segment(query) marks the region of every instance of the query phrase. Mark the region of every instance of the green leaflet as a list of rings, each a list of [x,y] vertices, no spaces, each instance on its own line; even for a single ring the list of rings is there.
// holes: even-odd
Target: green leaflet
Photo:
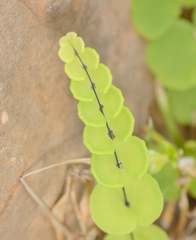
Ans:
[[[119,140],[126,141],[133,132],[135,120],[128,107],[123,106],[120,112],[116,117],[117,118],[111,118],[106,112],[105,114],[107,121],[110,127],[114,134]]]
[[[124,102],[124,98],[121,91],[118,88],[111,84],[110,88],[109,89],[106,94],[104,94],[100,92],[98,94],[100,101],[100,102],[103,106],[104,112],[106,112],[109,116],[113,118],[117,117],[117,116],[121,110],[123,106]]]
[[[116,188],[114,189],[110,188],[106,188],[98,184],[94,189],[92,195],[91,193],[90,204],[91,214],[94,221],[99,228],[104,231],[110,234],[126,234],[133,231],[137,225],[137,221],[134,213],[132,209],[133,208],[126,207],[122,190],[122,188]]]
[[[119,123],[114,127],[116,127],[116,133],[122,138],[126,138],[132,133],[133,129],[133,121],[131,121],[133,117],[132,117],[131,113],[129,113],[127,109],[123,111],[120,115],[119,111],[122,109],[123,105],[124,99],[122,96],[121,92],[117,91],[117,88],[112,85],[111,87],[106,94],[103,94],[97,91],[97,94],[101,102],[100,102],[103,107],[105,113],[110,122]],[[106,121],[102,113],[101,113],[99,105],[96,98],[94,98],[93,101],[89,102],[79,102],[78,107],[78,114],[80,118],[86,125],[96,127],[104,126],[106,125]],[[113,114],[119,113],[120,116],[113,120],[107,113],[108,111],[109,113],[112,108],[114,109]],[[125,121],[121,123],[127,124],[127,126],[124,126],[125,129],[124,130],[122,125],[120,124],[119,120],[123,120]],[[121,128],[125,131],[119,132],[121,131],[120,127]],[[128,132],[124,132],[127,130],[128,130]],[[115,125],[114,123],[113,126]]]
[[[91,171],[93,175],[97,182],[106,187],[110,188],[114,188],[123,187],[125,184],[125,179],[122,170],[118,168],[116,164],[116,160],[114,154],[110,155],[102,155],[92,154],[91,159]]]
[[[82,64],[77,56],[74,56],[73,60],[72,61],[65,64],[65,71],[69,78],[73,80],[80,81],[85,79],[86,75],[86,73],[84,69]],[[84,64],[87,68],[88,69],[94,69],[98,68],[99,60],[99,56],[95,50],[87,47],[88,48],[85,48],[84,52],[80,54],[79,55]]]
[[[143,176],[143,174],[147,171],[149,163],[149,154],[146,146],[144,141],[134,136],[130,136],[127,140],[126,142],[121,141],[117,139],[114,140],[115,147],[118,157],[119,161],[122,163],[122,167],[126,173],[134,178],[139,179]]]
[[[95,89],[98,90],[103,93],[106,93],[110,87],[112,80],[112,76],[109,69],[103,64],[99,64],[97,69],[88,69],[88,73],[90,74],[91,79],[95,85]],[[70,89],[74,97],[78,100],[84,101],[85,102],[89,102],[93,100],[95,96],[92,88],[91,83],[87,75],[83,81],[77,81],[71,80]]]
[[[187,125],[192,125],[196,126],[196,87],[189,89],[186,91],[181,92],[173,91],[168,91],[169,100],[170,102],[171,110],[174,115],[176,119],[180,124]]]
[[[125,189],[126,187],[128,201],[130,201],[131,207],[133,210],[137,219],[137,224],[142,227],[147,226],[154,222],[160,215],[162,211],[163,207],[163,197],[157,182],[148,174],[146,172],[140,180],[137,180],[126,176],[125,185]]]
[[[71,80],[70,87],[70,89],[75,99],[86,102],[91,102],[95,98],[94,93],[92,89],[91,84],[87,76],[86,76],[84,80],[82,81],[77,81]]]
[[[88,69],[94,69],[98,68],[99,62],[99,56],[97,52],[95,52],[97,51],[91,48],[87,47],[86,47],[83,53],[79,55],[84,64],[84,65],[88,67]]]
[[[65,36],[60,39],[59,42],[60,48],[58,54],[60,58],[62,61],[70,63],[73,59],[75,55],[74,49],[76,49],[77,52],[81,54],[82,53],[84,52],[85,45],[83,40],[81,37],[77,37],[77,34],[73,32],[69,33]]]
[[[66,43],[70,43],[73,39],[77,37],[77,34],[74,32],[70,32],[66,34],[66,36],[61,37],[59,41],[59,43],[60,47],[64,47]]]
[[[167,235],[161,228],[154,224],[151,225],[146,227],[137,227],[133,232],[134,240],[169,240],[168,236]],[[128,235],[106,235],[104,238],[104,240],[132,240],[130,234],[126,234]]]
[[[78,106],[78,115],[79,117],[86,125],[94,127],[99,127],[106,126],[106,121],[104,116],[101,112],[99,108],[99,105],[96,98],[94,98],[92,102],[85,102],[81,101],[79,102],[77,108]]]
[[[67,63],[66,62],[65,67],[64,69],[69,78],[76,81],[81,81],[85,79],[86,75],[86,73],[80,61],[77,56],[74,56],[73,60],[69,63]]]
[[[63,47],[60,48],[58,54],[60,58],[63,62],[68,62],[68,63],[72,61],[75,55],[73,47],[68,43],[65,43]]]
[[[109,136],[108,133],[107,127],[101,127],[97,128],[88,126],[85,126],[83,134],[83,140],[84,144],[88,149],[91,153],[100,154],[113,154],[114,152],[114,146],[113,142]]]
[[[169,239],[165,231],[164,232],[161,228],[154,224],[151,225],[146,227],[137,227],[135,231],[134,232],[134,236],[135,240],[169,240]]]
[[[109,89],[112,82],[112,76],[110,71],[108,67],[101,63],[100,63],[97,69],[89,69],[88,72],[90,76],[93,83],[95,83],[95,87],[101,92],[103,93],[107,93],[108,89]]]
[[[196,85],[196,41],[193,35],[192,29],[190,23],[184,20],[180,20],[175,22],[169,30],[162,37],[155,41],[149,42],[147,49],[147,62],[150,68],[154,73],[159,81],[167,88],[171,90],[182,91]]]
[[[130,203],[130,207],[127,207],[124,202],[124,198],[123,193],[121,188],[106,188],[98,184],[94,189],[90,201],[90,207],[93,220],[97,224],[99,228],[106,232],[110,234],[127,234],[133,231],[136,227],[136,225],[142,226],[146,226],[152,223],[156,219],[160,216],[163,206],[163,200],[161,192],[157,183],[149,174],[145,174],[140,180],[136,180],[126,175],[125,182],[125,187],[127,195],[127,198]]]
[[[143,0],[133,0],[132,5],[133,23],[142,36],[143,36],[148,39],[155,39],[159,37],[166,32],[173,23],[177,18],[180,13],[180,11],[179,0],[147,0],[149,1]]]
[[[180,0],[182,6],[188,7],[192,7],[196,6],[196,0]]]
[[[97,181],[97,182],[106,187],[112,187],[110,188],[119,187],[123,187],[125,182],[123,172],[121,171],[125,172],[129,176],[133,178],[139,179],[143,176],[146,171],[148,167],[149,161],[149,156],[148,151],[144,142],[144,141],[134,136],[132,136],[125,142],[116,139],[114,142],[115,148],[117,153],[118,159],[121,164],[121,170],[116,166],[116,162],[114,154],[110,155],[92,155],[91,169],[93,175]]]
[[[180,196],[180,189],[177,188],[176,183],[176,182],[179,177],[177,170],[172,167],[171,163],[168,163],[164,165],[164,167],[159,172],[153,175],[151,175],[155,178],[159,185],[164,197],[165,201],[178,200]]]
[[[85,45],[83,39],[81,37],[77,37],[75,38],[71,41],[72,45],[80,55],[81,54],[83,53],[85,49]]]
[[[131,238],[131,234],[128,234],[124,235],[106,235],[103,240],[133,240]]]

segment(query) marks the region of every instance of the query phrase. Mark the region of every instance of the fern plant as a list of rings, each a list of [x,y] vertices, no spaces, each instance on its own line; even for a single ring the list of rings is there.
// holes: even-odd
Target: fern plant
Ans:
[[[59,41],[60,48],[58,54],[60,58],[65,64],[65,72],[71,80],[70,89],[74,97],[79,101],[78,106],[78,113],[79,117],[85,124],[83,135],[83,140],[84,144],[92,154],[91,159],[91,170],[93,175],[98,183],[95,187],[91,196],[90,207],[93,220],[99,228],[109,234],[104,238],[108,240],[117,239],[131,239],[140,240],[144,239],[147,231],[149,235],[149,239],[159,239],[164,240],[168,239],[165,233],[157,227],[151,224],[160,216],[163,208],[163,199],[162,194],[156,181],[147,172],[149,161],[149,156],[147,148],[144,141],[132,135],[134,126],[134,117],[128,108],[124,106],[124,99],[120,90],[112,84],[112,76],[108,67],[99,62],[99,56],[95,50],[91,48],[85,47],[84,41],[73,32],[69,32],[66,36],[62,37]]]

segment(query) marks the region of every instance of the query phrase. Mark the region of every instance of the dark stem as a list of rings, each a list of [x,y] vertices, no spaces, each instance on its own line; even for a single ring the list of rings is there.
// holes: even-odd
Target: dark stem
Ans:
[[[87,70],[87,68],[82,61],[79,55],[78,54],[78,53],[73,46],[72,47],[74,48],[75,54],[79,59],[89,79],[91,84],[91,86],[93,90],[96,97],[97,101],[99,105],[99,109],[103,115],[105,119],[107,128],[108,130],[108,134],[112,140],[114,138],[113,131],[112,132],[109,126],[106,118],[103,111],[103,105],[101,104],[95,89],[95,85],[92,80]],[[128,208],[130,205],[130,203],[128,202],[125,190],[125,187],[123,187],[123,192],[125,200],[125,204]],[[119,169],[121,169],[120,164],[121,166],[121,164],[118,159],[117,154],[115,149],[114,151],[115,158],[116,160],[116,164]]]
[[[134,240],[135,239],[133,233],[131,233],[131,240]]]

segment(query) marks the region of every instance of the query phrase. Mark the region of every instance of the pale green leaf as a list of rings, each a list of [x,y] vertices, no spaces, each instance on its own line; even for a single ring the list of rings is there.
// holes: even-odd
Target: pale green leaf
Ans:
[[[79,101],[78,106],[78,115],[79,117],[86,125],[94,127],[99,127],[106,126],[106,121],[104,116],[101,112],[99,106],[99,105],[96,98],[94,98],[93,101],[89,102],[87,102]]]
[[[123,106],[122,109],[116,118],[111,118],[106,112],[105,115],[110,128],[113,132],[114,134],[119,140],[126,141],[133,132],[134,126],[135,121],[133,116],[128,107]]]
[[[196,85],[196,41],[193,35],[192,28],[189,22],[184,20],[180,20],[175,22],[169,30],[162,37],[155,41],[149,42],[147,49],[147,62],[149,66],[154,73],[157,79],[167,88],[171,90],[183,91],[191,87]]]
[[[134,230],[133,235],[134,233],[134,240],[169,240],[168,236],[167,236],[166,232],[156,225],[154,224],[151,225],[146,227],[138,227]]]
[[[104,112],[106,112],[109,116],[113,118],[117,117],[117,116],[120,112],[123,106],[124,100],[122,93],[118,88],[111,84],[110,88],[109,89],[106,94],[104,94],[100,92],[97,91],[97,94],[99,98],[100,102],[103,106]]]
[[[169,239],[165,231],[161,229],[161,228],[154,224],[151,225],[146,227],[138,227],[134,230],[132,234],[133,234],[134,240],[165,240],[169,240]],[[104,238],[104,240],[133,240],[131,237],[131,234],[126,234],[128,235],[106,235]]]
[[[134,136],[130,136],[127,140],[126,142],[121,141],[117,139],[114,139],[115,148],[116,150],[119,161],[122,163],[122,167],[126,173],[134,178],[138,179],[142,177],[147,170],[148,169],[149,161],[149,154],[146,146],[144,141]]]
[[[68,62],[68,63],[72,61],[75,55],[73,47],[68,43],[66,43],[63,45],[64,46],[60,48],[58,52],[58,54],[60,58],[63,62]]]
[[[110,87],[110,86],[112,82],[112,76],[110,71],[108,67],[101,63],[100,63],[97,69],[89,69],[88,71],[93,83],[95,83],[96,88],[101,92],[104,93],[106,93]]]
[[[180,12],[179,1],[180,0],[133,0],[132,3],[133,23],[140,34],[146,38],[150,39],[154,39],[160,36],[166,32],[177,18]]]
[[[133,239],[131,239],[131,235],[129,234],[125,234],[127,235],[104,235],[106,236],[102,239],[104,240],[133,240]],[[134,240],[137,240],[135,238]]]
[[[194,117],[194,112],[196,112],[196,87],[195,87],[188,90],[182,92],[172,91],[168,91],[169,101],[171,109],[171,110],[176,119],[180,124],[187,125],[192,125],[196,126],[196,120]]]
[[[65,66],[65,71],[69,78],[76,81],[80,81],[85,79],[86,75],[86,73],[80,61],[77,56],[74,56],[73,60],[69,63],[66,63]]]
[[[146,226],[150,224],[157,219],[160,215],[163,208],[163,201],[162,194],[157,183],[149,174],[145,174],[140,180],[136,180],[126,175],[125,182],[125,189],[128,200],[130,204],[130,207],[126,207],[123,193],[122,188],[106,188],[99,184],[95,187],[91,196],[90,202],[90,206],[92,217],[94,221],[100,229],[110,234],[127,234],[133,231],[137,224],[141,226]]]
[[[127,234],[131,232],[135,229],[137,222],[135,214],[133,212],[132,208],[126,206],[124,202],[124,198],[122,188],[106,188],[99,184],[94,188],[94,189],[91,195],[90,201],[90,205],[91,213],[93,219],[97,226],[103,231],[110,234]]]
[[[142,227],[147,226],[154,222],[160,215],[163,209],[163,197],[160,189],[157,182],[154,180],[152,176],[146,173],[143,176],[140,180],[136,180],[132,178],[125,175],[126,176],[125,181],[125,187],[127,195],[128,201],[130,201],[131,207],[135,214],[137,219],[137,224]]]
[[[86,76],[86,78],[82,81],[77,81],[71,80],[70,87],[70,89],[75,99],[86,102],[89,102],[93,100],[95,96],[93,91],[91,87],[91,84],[88,78],[88,76]]]
[[[183,7],[187,7],[190,8],[196,6],[196,0],[180,0],[180,2]]]
[[[149,150],[150,156],[149,172],[150,174],[154,174],[160,171],[163,167],[169,160],[169,158],[167,154],[162,154],[158,152],[153,150]]]
[[[106,187],[110,188],[114,188],[123,187],[125,181],[124,176],[121,170],[117,167],[116,162],[115,156],[114,154],[110,155],[102,155],[92,154],[91,159],[91,171],[97,182]]]
[[[162,169],[157,173],[152,175],[157,181],[163,194],[165,201],[178,200],[180,196],[180,190],[177,186],[177,180],[179,177],[177,170],[172,167],[171,163],[166,163]]]
[[[73,46],[76,50],[78,53],[83,53],[84,51],[85,45],[83,39],[81,37],[77,37],[75,38],[71,41],[71,42]]]
[[[88,126],[85,126],[83,134],[83,140],[84,144],[88,149],[91,153],[100,154],[110,154],[114,153],[114,145],[112,139],[109,137],[107,127],[102,127],[96,128]]]
[[[80,57],[84,65],[88,67],[90,69],[94,69],[98,68],[99,62],[99,56],[98,54],[94,49],[87,47],[82,54],[79,54]]]
[[[61,37],[59,41],[60,48],[61,47],[62,47],[67,43],[71,43],[72,40],[77,37],[77,34],[74,32],[70,32],[66,34],[66,36]]]

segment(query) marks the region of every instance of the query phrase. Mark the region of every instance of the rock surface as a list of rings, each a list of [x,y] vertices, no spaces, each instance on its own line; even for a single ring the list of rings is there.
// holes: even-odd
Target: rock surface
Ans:
[[[75,31],[83,38],[87,46],[95,48],[100,55],[100,60],[110,68],[113,76],[113,83],[122,90],[125,98],[125,105],[130,108],[136,120],[136,133],[142,124],[146,121],[148,110],[152,97],[151,77],[144,64],[144,44],[135,32],[131,26],[129,1],[105,0],[94,1],[82,0],[48,0],[38,1],[30,0],[10,1],[0,0],[0,7],[1,11],[0,18],[0,27],[1,31],[0,44],[0,158],[0,240],[55,240],[54,231],[47,217],[33,201],[19,181],[19,176],[26,170],[32,166],[30,170],[68,159],[83,157],[89,155],[82,142],[83,124],[77,116],[77,101],[73,99],[69,89],[69,81],[64,72],[63,64],[57,55],[59,38],[69,31]],[[64,168],[60,167],[29,177],[28,182],[48,205],[52,206],[61,192],[64,180]]]

